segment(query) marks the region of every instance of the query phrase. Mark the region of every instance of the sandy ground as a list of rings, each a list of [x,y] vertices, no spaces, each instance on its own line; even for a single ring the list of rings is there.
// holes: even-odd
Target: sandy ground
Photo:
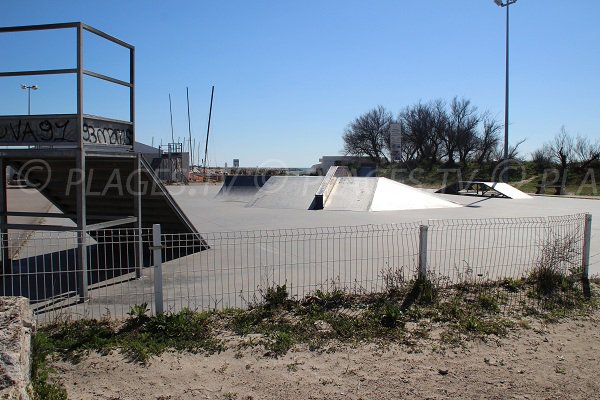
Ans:
[[[116,352],[107,356],[91,354],[76,365],[61,361],[52,362],[56,375],[65,385],[71,399],[238,399],[441,399],[450,398],[473,399],[591,399],[600,397],[600,311],[593,315],[546,325],[534,320],[502,339],[492,338],[486,341],[468,341],[464,347],[446,348],[437,340],[421,339],[417,346],[364,344],[355,346],[335,346],[335,351],[313,352],[298,347],[279,359],[267,357],[259,347],[240,349],[234,345],[223,353],[208,356],[200,355],[167,353],[158,358],[153,358],[147,367],[129,362]]]

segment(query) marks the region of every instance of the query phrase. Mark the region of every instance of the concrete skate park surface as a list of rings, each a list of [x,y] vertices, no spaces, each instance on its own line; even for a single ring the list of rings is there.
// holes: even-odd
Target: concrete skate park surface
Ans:
[[[461,205],[456,208],[447,208],[414,210],[368,212],[320,210],[278,209],[251,207],[246,207],[244,203],[218,201],[215,197],[221,188],[219,185],[193,184],[186,186],[168,186],[170,192],[195,226],[199,232],[214,232],[279,229],[284,228],[303,228],[398,223],[433,220],[463,219],[477,219],[556,216],[590,212],[593,216],[590,274],[600,274],[600,244],[600,200],[562,197],[533,196],[528,199],[491,198],[437,194],[439,198]],[[424,190],[431,194],[435,190]]]

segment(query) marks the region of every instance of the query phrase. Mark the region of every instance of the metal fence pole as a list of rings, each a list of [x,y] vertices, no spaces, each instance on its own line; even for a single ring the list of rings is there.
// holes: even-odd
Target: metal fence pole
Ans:
[[[424,225],[421,225],[419,231],[419,254],[418,267],[419,265],[418,274],[418,278],[423,280],[427,279],[427,244],[428,230],[428,226]]]
[[[142,227],[142,193],[141,184],[142,186],[141,177],[141,164],[140,160],[141,154],[138,154],[134,162],[134,214],[137,219],[135,225],[135,235],[134,233],[136,248],[136,254],[135,259],[138,259],[135,271],[136,278],[141,278],[144,265],[143,236]]]
[[[163,309],[162,264],[161,228],[160,224],[153,224],[153,244],[152,248],[153,252],[154,280],[155,302],[155,310],[156,314],[163,314]]]
[[[584,237],[582,257],[582,276],[584,280],[590,279],[589,278],[590,251],[591,245],[591,232],[592,214],[586,214],[585,217],[584,233]]]

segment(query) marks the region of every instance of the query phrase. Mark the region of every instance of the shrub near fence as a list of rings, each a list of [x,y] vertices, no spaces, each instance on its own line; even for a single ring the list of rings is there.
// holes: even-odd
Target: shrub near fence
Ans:
[[[13,272],[2,277],[3,294],[13,295],[38,293],[30,297],[41,321],[63,315],[93,317],[108,316],[123,318],[135,304],[149,303],[153,313],[183,309],[204,310],[249,306],[269,288],[285,285],[291,297],[301,299],[318,291],[342,290],[355,295],[407,289],[423,279],[448,297],[460,291],[466,301],[492,301],[505,309],[517,309],[553,299],[563,301],[582,293],[581,277],[587,276],[586,266],[589,262],[590,217],[582,214],[557,217],[461,220],[440,220],[417,223],[214,233],[202,234],[210,249],[162,263],[159,259],[160,255],[182,253],[198,239],[195,235],[162,235],[154,233],[155,241],[153,267],[141,269],[140,279],[135,276],[140,265],[129,265],[123,255],[136,240],[131,231],[106,230],[99,234],[110,240],[95,251],[103,253],[90,266],[90,276],[98,277],[90,285],[89,298],[84,302],[78,302],[75,280],[65,280],[65,272],[78,273],[70,257],[33,257],[52,249],[53,253],[69,254],[77,242],[63,233],[32,234],[27,242],[17,251],[21,258],[13,261]],[[57,283],[65,286],[59,295],[46,289],[40,296],[40,288],[56,287]],[[144,230],[143,241],[150,246],[153,233]],[[92,248],[97,243],[90,238],[89,243]]]

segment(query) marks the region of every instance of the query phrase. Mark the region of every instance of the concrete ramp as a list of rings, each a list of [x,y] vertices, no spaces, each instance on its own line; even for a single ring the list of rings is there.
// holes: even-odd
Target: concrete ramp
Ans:
[[[329,195],[323,198],[324,202],[322,209],[329,211],[385,211],[461,207],[456,204],[440,198],[430,193],[385,178],[369,177],[329,176],[330,180],[327,184]],[[247,205],[249,207],[284,209],[315,210],[320,208],[315,203],[319,193],[323,193],[323,187],[326,177],[294,177],[288,176],[282,177],[276,176],[270,178]]]
[[[451,208],[462,207],[459,205],[440,198],[430,193],[386,178],[375,178],[379,181],[371,204],[370,211],[414,210],[419,209]]]
[[[323,176],[273,176],[268,180],[256,194],[254,198],[247,204],[247,207],[282,209],[297,209],[306,210],[311,209],[315,194],[319,188],[323,180]]]
[[[258,192],[271,177],[267,175],[248,176],[238,175],[231,176],[226,176],[223,185],[218,193],[217,192],[216,198],[223,201],[234,202],[242,202],[246,203],[252,200]]]
[[[86,198],[86,217],[88,226],[135,215],[134,202],[135,191],[132,187],[132,179],[137,169],[136,155],[119,155],[99,153],[93,153],[86,156],[87,193]],[[141,214],[142,228],[151,230],[154,224],[160,224],[162,232],[167,237],[162,244],[170,250],[163,252],[163,260],[167,261],[200,251],[208,249],[208,245],[182,210],[169,193],[151,167],[144,159],[140,158],[141,201],[142,205]],[[39,192],[63,213],[76,223],[77,207],[76,190],[70,187],[70,181],[75,163],[72,157],[52,157],[42,160],[44,167],[27,161],[27,155],[7,157],[9,163],[34,185],[39,186]],[[119,235],[132,231],[136,227],[131,223],[109,231],[94,230],[88,233],[100,244],[120,242]],[[168,234],[189,234],[189,246],[182,246],[176,241],[177,237]],[[134,257],[136,253],[128,250],[127,246],[134,248],[134,242],[125,240],[120,251]],[[149,265],[150,255],[149,243],[144,240],[144,265]],[[136,265],[132,260],[128,265]]]
[[[532,197],[508,184],[500,182],[468,181],[457,181],[435,192],[440,193],[458,195],[466,195],[486,197],[497,197],[515,199],[530,199]]]
[[[490,182],[485,182],[491,187],[498,192],[505,195],[507,197],[514,199],[529,199],[533,197],[521,191],[506,183],[502,183],[498,182],[494,183]]]
[[[367,178],[346,177],[337,179],[336,183],[325,206],[325,210],[368,211],[391,211],[438,208],[451,208],[460,207],[460,205],[441,199],[436,196],[416,188],[385,178]]]
[[[379,178],[351,177],[342,177],[338,178],[334,178],[336,182],[324,206],[324,210],[339,211],[369,211],[376,189]]]

